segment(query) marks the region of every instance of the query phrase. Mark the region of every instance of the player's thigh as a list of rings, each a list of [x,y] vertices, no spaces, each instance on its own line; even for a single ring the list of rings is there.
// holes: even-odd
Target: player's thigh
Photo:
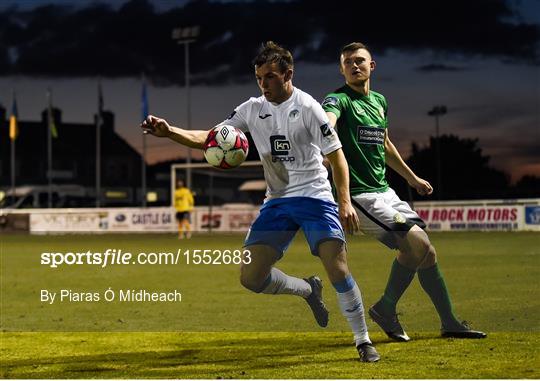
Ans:
[[[179,223],[182,222],[183,218],[183,212],[181,212],[177,211],[175,214],[175,218]]]
[[[321,245],[329,241],[336,241],[345,244],[345,235],[339,219],[339,215],[337,205],[332,202],[310,198],[306,198],[297,210],[293,216],[296,222],[301,226],[311,251],[313,255],[318,256]]]
[[[391,206],[396,212],[400,213],[402,217],[406,220],[409,227],[416,226],[423,230],[426,228],[426,224],[420,217],[411,207],[408,203],[400,199],[397,195],[394,190],[390,188],[387,193],[389,201]]]
[[[270,203],[262,208],[258,216],[252,224],[245,239],[244,246],[246,247],[256,245],[268,246],[274,249],[279,255],[278,259],[282,257],[286,249],[287,249],[299,228],[299,225],[294,222],[286,209],[278,206],[272,206]]]
[[[358,195],[352,197],[352,202],[359,218],[360,226],[360,230],[365,234],[373,237],[392,249],[397,249],[397,244],[395,234],[392,229],[393,220],[394,216],[397,212],[386,202],[382,194],[378,193],[367,193]]]
[[[186,222],[190,223],[191,221],[191,213],[189,212],[184,212],[183,219],[184,222]]]
[[[401,222],[400,229],[405,230],[407,234],[398,234],[396,239],[398,244],[398,249],[402,252],[410,254],[416,258],[422,260],[431,248],[431,244],[428,235],[424,230],[426,226],[425,222],[418,215],[410,206],[407,202],[402,201],[391,188],[388,193],[388,201],[390,206],[399,214],[397,219]]]
[[[369,193],[353,196],[353,204],[358,214],[360,221],[360,229],[366,234],[373,236],[388,247],[392,249],[399,249],[400,242],[404,239],[411,228],[418,225],[425,226],[423,222],[413,210],[404,202],[391,190],[381,193]]]
[[[190,213],[185,211],[179,212],[181,211],[177,211],[175,216],[177,221],[179,222],[190,221]]]
[[[280,253],[270,246],[261,244],[252,245],[246,246],[244,252],[244,257],[241,266],[241,277],[243,281],[255,282],[255,283],[264,281],[268,276],[272,267],[281,257]],[[249,251],[249,257],[245,254]]]

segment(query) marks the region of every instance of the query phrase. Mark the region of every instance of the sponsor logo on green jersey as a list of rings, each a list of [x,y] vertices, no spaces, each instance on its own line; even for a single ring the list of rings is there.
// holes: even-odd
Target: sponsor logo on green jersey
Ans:
[[[357,126],[357,131],[356,137],[357,137],[356,141],[361,144],[376,144],[380,145],[384,144],[385,134],[385,129],[381,127],[375,126]]]

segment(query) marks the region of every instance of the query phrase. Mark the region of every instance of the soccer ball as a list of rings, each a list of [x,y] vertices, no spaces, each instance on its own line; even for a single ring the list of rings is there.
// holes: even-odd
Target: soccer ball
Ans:
[[[235,168],[244,162],[248,154],[248,141],[244,133],[240,130],[232,126],[226,125],[222,125],[216,127],[209,131],[207,138],[204,144],[204,155],[207,162],[216,168],[227,169]]]

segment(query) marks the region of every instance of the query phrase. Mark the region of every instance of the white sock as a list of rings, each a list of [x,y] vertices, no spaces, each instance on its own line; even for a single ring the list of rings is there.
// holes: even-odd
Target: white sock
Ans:
[[[353,332],[356,346],[367,342],[371,343],[369,336],[364,314],[364,309],[360,289],[355,282],[353,288],[348,291],[342,293],[338,292],[337,293],[338,300],[341,311],[347,320]]]
[[[311,294],[312,290],[310,284],[305,281],[305,280],[287,275],[277,268],[273,267],[267,280],[268,283],[261,292],[267,294],[289,294],[301,296],[307,298]]]

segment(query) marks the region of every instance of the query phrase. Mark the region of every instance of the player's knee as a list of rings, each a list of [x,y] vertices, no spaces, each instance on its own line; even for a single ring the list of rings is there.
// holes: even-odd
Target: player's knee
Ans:
[[[417,256],[423,260],[425,260],[429,254],[432,250],[433,247],[429,241],[430,240],[422,240],[417,251],[418,251]]]
[[[424,231],[414,231],[410,240],[410,245],[412,253],[420,262],[424,261],[433,247],[427,235]]]
[[[400,240],[398,258],[402,264],[410,268],[416,268],[425,262],[432,251],[434,254],[434,249],[430,242],[429,238],[423,230],[417,229],[411,229],[406,235],[405,239]]]
[[[251,291],[258,293],[262,291],[261,289],[263,285],[265,279],[261,279],[253,274],[252,274],[247,271],[241,271],[240,278],[240,282],[242,286]]]
[[[422,263],[422,267],[429,267],[433,266],[436,262],[437,258],[436,257],[436,251],[433,245],[430,244],[429,247],[428,251]]]

